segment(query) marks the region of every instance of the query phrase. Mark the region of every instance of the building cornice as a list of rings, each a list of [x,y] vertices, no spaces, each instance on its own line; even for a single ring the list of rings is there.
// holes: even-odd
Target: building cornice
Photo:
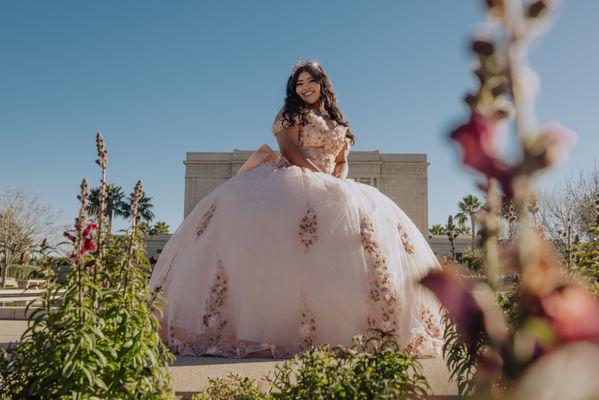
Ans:
[[[372,151],[351,151],[349,154],[349,162],[364,164],[381,164],[390,165],[395,164],[420,166],[424,165],[428,166],[427,158],[427,154],[395,153],[381,153],[377,150]],[[186,159],[182,162],[186,165],[200,162],[202,163],[245,162],[253,152],[252,150],[242,150],[236,149],[231,152],[186,152]]]

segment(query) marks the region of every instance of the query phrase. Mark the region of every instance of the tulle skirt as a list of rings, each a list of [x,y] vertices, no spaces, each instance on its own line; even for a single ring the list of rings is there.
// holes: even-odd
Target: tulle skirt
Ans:
[[[267,353],[276,358],[284,358],[321,344],[350,346],[354,335],[369,335],[379,330],[392,331],[404,350],[416,357],[433,357],[439,355],[442,339],[439,305],[432,295],[416,282],[432,268],[441,268],[420,231],[396,204],[374,187],[283,163],[265,163],[233,177],[200,201],[182,223],[164,247],[151,277],[151,288],[160,287],[166,300],[161,317],[161,336],[176,353],[187,355],[212,355],[236,357]]]

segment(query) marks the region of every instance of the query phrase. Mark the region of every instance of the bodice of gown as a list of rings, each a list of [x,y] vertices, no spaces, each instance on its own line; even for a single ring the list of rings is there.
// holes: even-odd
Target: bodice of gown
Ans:
[[[323,117],[310,110],[306,116],[306,124],[301,126],[298,145],[303,155],[310,160],[324,172],[331,174],[334,172],[335,164],[335,158],[343,149],[346,143],[349,149],[350,142],[346,135],[348,128],[333,121],[334,125],[331,129]],[[275,135],[285,128],[281,110],[277,115],[272,127],[273,134]],[[299,118],[295,118],[294,123],[299,124]]]

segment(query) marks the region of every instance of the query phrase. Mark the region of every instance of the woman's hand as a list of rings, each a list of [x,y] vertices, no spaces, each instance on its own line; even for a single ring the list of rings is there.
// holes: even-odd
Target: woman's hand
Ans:
[[[343,179],[347,178],[348,171],[348,167],[347,162],[338,162],[340,163],[336,163],[334,171],[334,176],[338,178]]]
[[[349,145],[347,139],[344,146],[341,150],[337,156],[335,160],[334,176],[338,178],[343,179],[347,178],[348,172],[348,164],[347,159],[349,152]]]

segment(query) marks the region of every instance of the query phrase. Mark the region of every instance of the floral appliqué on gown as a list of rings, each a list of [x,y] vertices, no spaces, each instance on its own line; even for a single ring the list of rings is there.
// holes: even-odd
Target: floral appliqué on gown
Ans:
[[[266,161],[257,163],[224,183],[198,203],[164,247],[151,278],[151,287],[161,287],[166,300],[160,320],[162,337],[174,352],[185,355],[212,355],[236,357],[267,353],[276,358],[288,357],[316,345],[324,344],[350,346],[353,335],[370,335],[377,330],[392,331],[404,350],[417,357],[434,357],[439,355],[442,342],[440,307],[436,299],[416,282],[431,269],[441,267],[420,231],[396,204],[374,187],[333,176],[337,154],[350,148],[346,126],[336,125],[310,110],[300,131],[299,149],[323,171],[318,173],[293,165],[278,155],[255,157]],[[272,126],[273,135],[279,134],[286,125],[279,112]]]

